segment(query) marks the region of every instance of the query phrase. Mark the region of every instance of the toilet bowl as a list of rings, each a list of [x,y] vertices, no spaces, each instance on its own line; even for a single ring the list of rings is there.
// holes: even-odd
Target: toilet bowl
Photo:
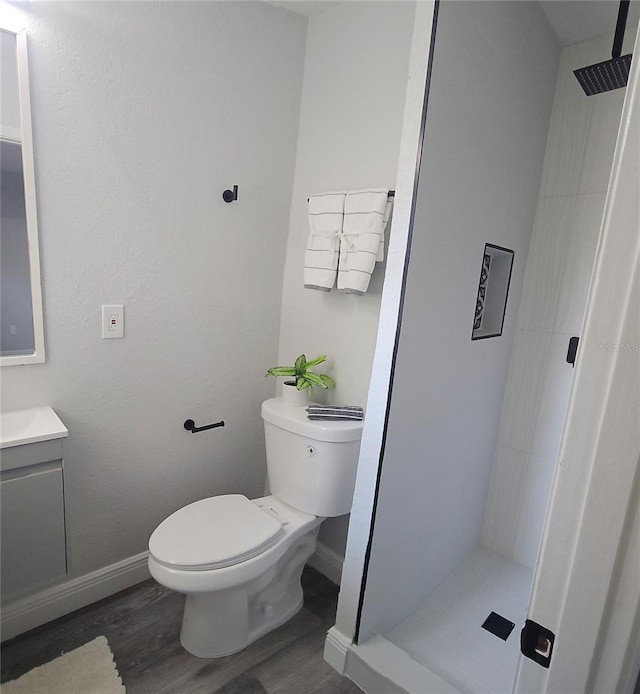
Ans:
[[[237,493],[206,498],[179,509],[160,524],[150,537],[148,566],[151,574],[160,584],[187,595],[180,638],[184,648],[194,655],[205,658],[221,657],[239,651],[260,637],[289,620],[302,606],[303,596],[300,580],[304,564],[315,550],[317,533],[324,517],[348,514],[351,505],[362,422],[313,422],[307,419],[303,407],[286,407],[279,398],[263,402],[262,413],[265,424],[268,475],[273,495],[253,500]]]
[[[303,598],[299,577],[306,561],[315,549],[317,531],[323,518],[301,513],[272,496],[250,501],[242,495],[228,495],[201,500],[181,509],[164,521],[154,532],[149,542],[150,552],[148,564],[152,576],[164,586],[187,595],[180,640],[184,648],[194,655],[205,658],[219,657],[236,652],[288,620],[301,608]],[[189,532],[189,523],[194,522],[193,529],[205,527],[201,524],[210,520],[224,531],[211,535],[205,544]],[[185,544],[178,546],[181,538],[185,539]]]

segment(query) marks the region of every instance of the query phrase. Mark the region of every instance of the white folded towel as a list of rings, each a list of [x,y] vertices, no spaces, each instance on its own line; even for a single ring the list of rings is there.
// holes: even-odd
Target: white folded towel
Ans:
[[[391,202],[388,197],[388,189],[381,188],[346,192],[344,206],[344,217],[338,267],[338,289],[345,293],[365,294],[376,262],[383,259],[384,230],[388,221],[391,209]]]
[[[345,196],[345,192],[329,192],[310,196],[308,205],[309,235],[305,252],[304,265],[304,287],[324,291],[330,291],[335,284],[338,265],[342,232]]]

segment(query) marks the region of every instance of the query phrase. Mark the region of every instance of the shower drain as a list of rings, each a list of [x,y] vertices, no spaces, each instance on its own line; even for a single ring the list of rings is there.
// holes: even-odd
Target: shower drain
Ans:
[[[492,611],[482,625],[483,628],[498,637],[505,641],[507,640],[516,624],[502,616]]]

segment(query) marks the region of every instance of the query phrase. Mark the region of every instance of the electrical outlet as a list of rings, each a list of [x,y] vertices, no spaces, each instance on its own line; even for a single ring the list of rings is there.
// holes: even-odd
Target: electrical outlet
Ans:
[[[124,305],[102,305],[102,339],[124,338]]]

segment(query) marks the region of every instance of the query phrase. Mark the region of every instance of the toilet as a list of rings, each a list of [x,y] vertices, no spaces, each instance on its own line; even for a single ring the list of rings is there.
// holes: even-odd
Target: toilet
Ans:
[[[351,508],[362,427],[362,421],[310,421],[304,407],[287,405],[278,397],[262,403],[270,496],[252,500],[240,494],[223,495],[204,499],[183,507],[164,520],[150,536],[148,565],[151,575],[161,584],[186,596],[180,642],[189,653],[202,658],[222,657],[238,651],[290,619],[302,606],[301,574],[305,563],[315,550],[317,533],[323,518],[348,514]]]

